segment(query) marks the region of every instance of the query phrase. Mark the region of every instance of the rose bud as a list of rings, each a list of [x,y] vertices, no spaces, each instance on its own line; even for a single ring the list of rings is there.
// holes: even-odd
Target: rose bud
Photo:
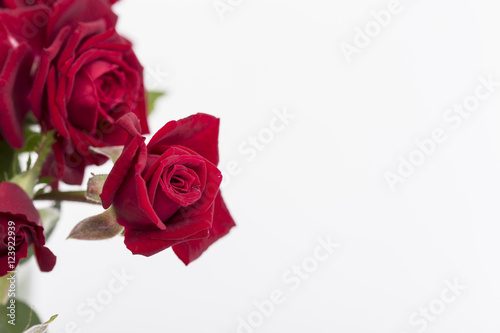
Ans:
[[[6,182],[0,182],[0,276],[6,275],[9,271],[13,271],[18,264],[20,259],[27,256],[29,246],[33,245],[34,253],[41,271],[47,272],[52,270],[56,262],[56,256],[45,246],[44,230],[40,216],[27,194],[17,184]]]
[[[129,133],[129,137],[122,153],[105,182],[101,196],[104,209],[112,205],[116,212],[118,223],[124,227],[125,244],[132,253],[150,256],[170,247],[186,265],[200,256],[210,245],[223,236],[235,225],[223,201],[219,188],[222,179],[221,172],[217,169],[218,159],[218,141],[219,119],[205,114],[197,114],[182,120],[169,122],[155,134],[147,146],[140,132],[140,124],[135,115],[129,114],[119,119],[117,123]]]
[[[47,46],[43,51],[29,98],[34,114],[41,124],[43,131],[55,129],[57,142],[53,147],[53,152],[44,166],[44,176],[51,176],[70,184],[81,184],[86,165],[100,165],[107,161],[107,157],[89,150],[89,147],[102,147],[123,145],[128,134],[115,124],[116,120],[126,113],[134,113],[140,120],[142,133],[148,133],[145,92],[143,81],[143,69],[133,51],[131,43],[114,30],[116,19],[107,0],[65,0],[54,3],[47,25]]]

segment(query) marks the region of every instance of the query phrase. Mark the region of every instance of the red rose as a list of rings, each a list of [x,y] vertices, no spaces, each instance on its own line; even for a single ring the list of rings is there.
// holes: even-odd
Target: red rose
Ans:
[[[23,123],[23,119],[30,109],[27,99],[32,83],[32,77],[31,72],[33,61],[35,54],[33,47],[37,45],[33,42],[33,38],[38,39],[44,39],[44,34],[40,31],[27,36],[25,23],[34,21],[39,16],[47,16],[47,9],[38,7],[32,9],[0,10],[0,123],[0,137],[3,137],[13,148],[20,149],[24,145]]]
[[[118,123],[130,134],[123,152],[117,161],[106,181],[101,195],[103,206],[107,208],[113,205],[117,215],[118,223],[125,228],[125,244],[132,253],[150,256],[172,246],[175,253],[186,265],[197,258],[214,242],[226,234],[235,225],[224,203],[219,190],[222,177],[217,167],[218,161],[218,141],[219,119],[205,114],[198,114],[182,120],[169,122],[155,134],[147,146],[140,132],[140,127],[136,117],[130,114],[121,118]]]
[[[45,242],[44,231],[39,213],[35,208],[27,194],[17,185],[9,182],[0,182],[0,276],[6,275],[8,271],[13,271],[18,264],[20,259],[26,257],[30,245],[33,244],[36,258],[41,271],[47,272],[52,270],[56,262],[56,258],[52,252],[44,246]],[[10,258],[16,258],[12,262]]]
[[[55,129],[57,133],[53,154],[45,165],[45,174],[60,179],[69,184],[81,184],[86,165],[102,165],[108,158],[89,152],[89,146],[98,147],[120,145],[124,144],[127,134],[120,127],[114,126],[116,120],[123,115],[130,112],[138,116],[144,133],[148,133],[145,92],[143,81],[143,69],[132,50],[132,44],[114,31],[116,19],[107,0],[65,0],[55,3],[47,20],[47,46],[41,54],[32,89],[29,98],[34,113],[41,124],[43,131]]]

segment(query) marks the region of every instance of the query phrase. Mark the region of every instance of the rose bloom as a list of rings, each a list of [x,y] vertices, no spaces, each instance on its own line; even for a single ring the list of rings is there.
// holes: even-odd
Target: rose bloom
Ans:
[[[0,276],[6,275],[9,271],[13,271],[18,264],[20,259],[27,256],[29,246],[33,245],[34,253],[41,271],[47,272],[52,270],[56,262],[56,257],[45,245],[44,231],[39,213],[33,205],[29,197],[18,185],[7,182],[0,182]],[[15,258],[14,261],[8,259]]]
[[[116,120],[126,113],[133,113],[139,118],[143,134],[148,132],[145,91],[143,81],[143,69],[133,51],[131,43],[115,32],[116,16],[112,11],[108,0],[62,0],[54,4],[47,19],[45,47],[40,55],[32,89],[29,98],[34,114],[39,121],[44,132],[55,129],[57,142],[44,167],[44,175],[60,179],[69,184],[81,184],[86,165],[101,165],[108,159],[104,156],[91,152],[88,147],[101,147],[123,145],[128,134],[115,124]]]
[[[122,153],[105,182],[101,198],[105,209],[113,205],[117,215],[117,222],[125,228],[125,244],[132,253],[150,256],[170,247],[186,265],[196,259],[213,243],[228,233],[235,224],[224,203],[219,188],[222,179],[221,172],[217,169],[218,159],[218,141],[219,119],[205,114],[197,114],[182,120],[169,122],[155,134],[147,146],[140,132],[139,122],[134,115],[128,114],[117,122],[130,134]]]
[[[47,15],[48,9],[44,8],[30,9],[25,8],[16,10],[6,9],[0,9],[0,130],[0,138],[3,137],[11,147],[18,149],[22,148],[24,144],[23,121],[30,108],[28,101],[28,96],[33,80],[31,73],[32,66],[36,51],[36,47],[40,44],[35,41],[44,38],[43,33],[37,32],[27,35],[23,25],[19,22],[28,22],[36,20],[37,15]]]

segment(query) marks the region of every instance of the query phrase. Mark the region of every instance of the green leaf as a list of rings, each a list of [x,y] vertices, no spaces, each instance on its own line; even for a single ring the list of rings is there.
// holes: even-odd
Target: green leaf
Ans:
[[[31,168],[32,164],[32,159],[31,154],[27,154],[29,155],[28,158],[27,164],[26,168],[27,170]]]
[[[117,223],[116,214],[112,206],[110,209],[100,214],[85,219],[76,225],[68,237],[68,239],[91,240],[102,240],[111,238],[122,232],[123,227]]]
[[[87,184],[86,198],[90,201],[92,201],[101,204],[101,200],[100,196],[102,192],[103,188],[103,187],[108,176],[107,174],[102,174],[104,175],[93,175],[89,180]]]
[[[28,112],[24,120],[25,124],[30,125],[38,125],[38,121],[32,112]]]
[[[20,151],[25,152],[31,152],[36,151],[38,147],[39,147],[42,140],[42,136],[40,132],[35,131],[29,127],[28,126],[25,130],[25,143],[23,149]]]
[[[5,304],[9,297],[8,296],[10,284],[10,281],[7,279],[12,275],[8,274],[7,275],[0,277],[0,306],[2,306]]]
[[[18,166],[17,155],[15,150],[10,147],[5,140],[0,140],[0,181],[8,180],[14,176],[17,170],[16,163]]]
[[[49,184],[56,181],[56,178],[52,177],[43,177],[39,179],[38,184]]]
[[[55,132],[56,131],[52,130],[45,135],[42,140],[38,149],[38,156],[37,160],[32,168],[22,173],[18,173],[10,180],[18,185],[19,185],[32,199],[34,195],[33,190],[41,173],[43,165],[46,159],[48,154],[52,151],[52,146],[55,141],[54,136]]]
[[[45,333],[47,330],[49,324],[56,319],[58,315],[54,315],[48,321],[43,324],[41,324],[33,326],[24,332],[22,333]]]
[[[1,306],[0,313],[0,332],[5,333],[23,333],[25,329],[26,329],[34,325],[40,324],[41,322],[37,314],[26,304],[20,300],[16,299],[11,299],[15,301],[15,321],[13,322],[11,317],[9,317],[11,311],[8,307],[12,304],[10,299],[6,305]],[[15,325],[10,324],[15,323]]]
[[[148,104],[148,109],[147,114],[150,115],[154,110],[154,109],[157,99],[165,95],[165,93],[164,92],[154,91],[149,91],[147,92]]]

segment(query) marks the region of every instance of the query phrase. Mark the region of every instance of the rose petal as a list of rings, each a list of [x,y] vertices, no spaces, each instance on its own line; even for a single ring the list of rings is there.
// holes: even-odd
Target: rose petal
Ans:
[[[14,265],[16,268],[21,258],[26,258],[28,251],[29,247],[29,243],[23,239],[23,240],[19,241],[16,247],[16,253]],[[10,271],[12,271],[9,266],[9,260],[7,255],[0,255],[0,277],[6,275]],[[6,243],[4,244],[0,244],[0,249],[5,249],[4,253],[8,253],[7,252],[8,247]],[[3,226],[0,226],[0,235],[6,235],[7,233],[3,230]],[[2,242],[4,240],[0,240]]]
[[[7,182],[0,182],[0,212],[7,213],[18,216],[23,216],[24,218],[35,226],[42,226],[41,218],[38,212],[34,206],[31,200],[21,187],[13,183]]]
[[[166,230],[162,231],[150,231],[130,229],[125,229],[125,243],[127,247],[132,253],[141,255],[150,256],[167,248],[177,243],[189,240],[202,239],[208,237],[208,230],[210,227],[213,216],[212,210],[204,214],[191,219],[180,219],[178,223],[172,225],[168,225]]]
[[[28,97],[29,101],[31,102],[32,110],[38,120],[42,120],[43,98],[45,91],[45,83],[49,74],[51,62],[56,57],[64,42],[64,41],[70,33],[70,27],[66,27],[60,31],[57,37],[50,47],[49,47],[43,51],[38,69],[35,76],[32,89]]]
[[[235,224],[228,210],[220,193],[219,193],[215,201],[214,208],[214,214],[212,227],[209,231],[210,233],[209,237],[205,239],[188,241],[174,246],[172,247],[176,255],[187,265],[201,256],[207,248],[219,239],[229,233],[230,229],[234,227]]]
[[[23,120],[29,110],[29,105],[27,98],[31,83],[31,79],[30,74],[33,57],[31,49],[25,44],[22,44],[7,53],[7,57],[4,64],[0,62],[0,131],[5,140],[14,148],[21,149],[24,143]]]
[[[156,187],[156,191],[155,196],[153,201],[153,208],[156,214],[159,218],[161,220],[165,223],[178,211],[181,206],[180,204],[172,200],[168,197],[160,187]]]
[[[158,253],[178,243],[178,240],[161,240],[151,239],[147,237],[147,235],[138,233],[133,230],[129,232],[125,231],[125,243],[127,247],[133,254],[146,256],[148,257]],[[208,230],[205,230],[193,235],[189,238],[194,240],[198,239],[202,239],[208,237]]]
[[[68,112],[68,119],[71,125],[79,127],[78,128],[86,131],[90,134],[94,134],[96,129],[99,104],[99,100],[97,94],[97,90],[92,79],[90,74],[86,70],[82,70],[75,76],[75,85],[79,88],[73,90],[73,93],[69,99],[69,102],[67,106]]]
[[[0,244],[2,263],[6,257],[3,252],[6,248],[5,239],[7,222],[12,220],[15,224],[16,233],[16,237],[22,237],[17,241],[16,254],[16,266],[20,258],[26,257],[27,253],[27,249],[30,244],[33,244],[38,263],[42,271],[51,271],[55,264],[56,258],[52,252],[44,246],[45,242],[44,232],[41,219],[39,214],[28,195],[18,185],[8,182],[0,182],[0,223],[1,221],[0,233],[1,237]],[[7,266],[2,265],[0,268],[0,275],[5,275]]]
[[[168,146],[177,145],[186,147],[194,151],[216,165],[219,163],[218,143],[219,125],[219,119],[206,114],[198,113],[187,118],[176,121],[171,121],[161,128],[152,138],[148,145],[148,152],[155,154],[160,154],[164,152]]]
[[[54,267],[56,263],[56,257],[52,252],[51,250],[44,246],[36,247],[37,246],[34,247],[36,259],[41,271],[43,272],[47,272],[51,271]]]
[[[47,21],[50,14],[50,9],[44,5],[38,5],[29,7],[12,9],[13,10],[0,10],[0,21],[8,31],[10,36],[16,40],[19,44],[24,43],[28,43],[35,53],[39,53],[45,47],[46,35],[46,29],[42,29],[35,24],[42,25]]]
[[[117,17],[113,12],[108,1],[106,0],[66,0],[64,1],[58,1],[53,7],[53,11],[49,19],[47,30],[49,34],[49,39],[51,40],[55,37],[54,35],[63,27],[69,25],[74,27],[78,24],[84,22],[92,22],[100,19],[104,19],[108,30],[116,25]]]

